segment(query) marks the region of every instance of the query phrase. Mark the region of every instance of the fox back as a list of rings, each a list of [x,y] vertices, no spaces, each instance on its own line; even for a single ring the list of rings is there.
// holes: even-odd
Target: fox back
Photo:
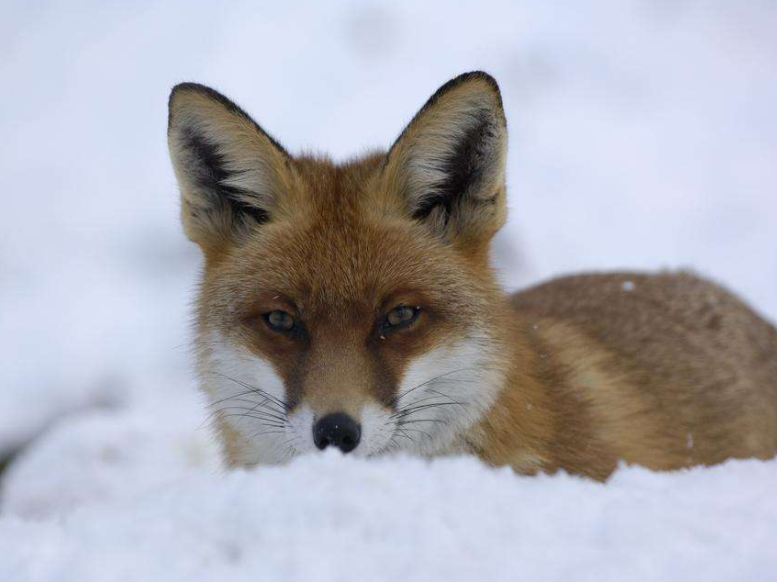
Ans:
[[[662,469],[736,456],[769,456],[777,447],[777,346],[774,329],[735,300],[738,317],[720,316],[716,321],[727,330],[709,344],[677,326],[644,324],[648,298],[610,317],[611,298],[595,290],[613,287],[611,279],[589,279],[582,287],[563,281],[510,298],[500,289],[489,263],[489,241],[506,220],[506,123],[498,86],[491,76],[479,72],[462,75],[438,89],[388,150],[336,165],[324,157],[292,156],[238,106],[208,87],[189,83],[176,86],[170,96],[169,147],[181,194],[184,231],[202,249],[205,262],[197,309],[198,364],[203,388],[209,396],[227,461],[235,465],[282,462],[296,455],[330,446],[365,456],[400,450],[427,456],[467,452],[526,473],[564,469],[604,479],[620,458]],[[688,455],[686,424],[700,436],[748,429],[748,446],[733,446],[734,437],[705,444],[715,455]],[[738,368],[721,371],[717,350],[729,340],[747,357]],[[761,411],[716,428],[732,401]],[[713,285],[677,289],[679,303],[710,295]],[[704,392],[728,384],[727,378],[738,382],[719,399]],[[580,289],[588,290],[591,300],[581,308]],[[731,297],[715,288],[715,297]]]

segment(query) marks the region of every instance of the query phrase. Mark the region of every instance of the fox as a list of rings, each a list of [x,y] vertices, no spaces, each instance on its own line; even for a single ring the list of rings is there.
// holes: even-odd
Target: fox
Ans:
[[[490,242],[506,220],[507,122],[499,86],[491,75],[477,70],[449,80],[432,95],[389,148],[337,163],[322,155],[292,155],[240,107],[212,88],[189,82],[176,85],[169,96],[168,147],[179,188],[183,231],[202,250],[203,266],[195,312],[195,348],[198,373],[227,466],[236,467],[275,464],[329,448],[364,458],[397,452],[425,458],[472,454],[491,466],[507,466],[524,475],[562,471],[604,482],[622,462],[661,471],[721,463],[730,458],[772,458],[777,452],[777,330],[725,288],[685,271],[592,273],[563,276],[510,295],[502,288],[490,260]]]

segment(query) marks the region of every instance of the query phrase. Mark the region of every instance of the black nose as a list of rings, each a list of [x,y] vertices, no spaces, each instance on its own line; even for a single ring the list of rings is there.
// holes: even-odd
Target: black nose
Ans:
[[[328,446],[332,445],[338,448],[344,453],[348,453],[356,448],[360,440],[360,427],[349,415],[342,413],[333,413],[323,417],[316,422],[313,427],[313,436],[316,447],[321,450],[325,449]]]

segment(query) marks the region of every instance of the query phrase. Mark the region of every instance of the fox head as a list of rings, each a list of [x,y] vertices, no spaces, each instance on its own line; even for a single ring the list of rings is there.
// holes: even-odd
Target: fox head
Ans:
[[[505,372],[505,302],[488,263],[489,240],[505,221],[506,124],[498,85],[488,74],[476,72],[462,75],[443,85],[415,116],[389,150],[337,165],[323,157],[293,156],[234,103],[210,88],[188,82],[174,87],[169,102],[169,149],[181,192],[181,217],[186,235],[201,247],[205,261],[197,308],[197,341],[200,375],[231,464],[279,463],[297,454],[332,446],[357,455],[372,455],[397,449],[428,456],[457,450],[466,444],[466,435],[493,403]]]

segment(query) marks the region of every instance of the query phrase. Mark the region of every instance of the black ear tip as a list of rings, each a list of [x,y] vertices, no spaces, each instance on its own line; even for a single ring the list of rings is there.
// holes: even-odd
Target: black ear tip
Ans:
[[[213,90],[206,87],[206,86],[191,82],[183,82],[175,85],[172,89],[169,95],[168,102],[168,131],[169,131],[173,121],[174,104],[176,99],[183,94],[194,92],[205,93]]]
[[[444,84],[437,92],[441,94],[455,88],[469,83],[478,82],[484,83],[494,92],[499,96],[501,95],[499,86],[495,78],[491,75],[483,71],[478,70],[461,74]]]
[[[168,101],[168,134],[170,134],[175,119],[176,111],[181,109],[181,105],[176,106],[176,102],[181,95],[198,95],[206,99],[194,100],[199,102],[195,104],[194,109],[200,109],[201,104],[208,101],[218,104],[232,114],[241,118],[249,123],[277,149],[288,159],[292,156],[271,136],[260,127],[241,107],[219,92],[208,86],[192,82],[185,82],[175,85],[172,89]],[[184,103],[183,107],[188,109],[191,104]]]
[[[498,84],[495,78],[489,74],[483,71],[478,70],[464,73],[450,80],[440,87],[432,96],[424,107],[425,110],[436,102],[444,95],[460,87],[474,83],[477,83],[481,85],[485,84],[495,97],[497,106],[501,109],[503,107],[500,89]]]
[[[192,82],[183,82],[175,85],[171,90],[168,101],[168,107],[172,108],[175,99],[179,96],[188,93],[198,93],[202,95],[218,101],[226,100],[225,97],[210,87],[200,84]]]
[[[173,87],[169,96],[168,103],[168,132],[172,123],[175,106],[175,102],[180,96],[188,94],[197,94],[209,100],[220,104],[228,110],[253,122],[248,114],[233,102],[222,94],[211,87],[197,83],[191,82],[182,82]]]
[[[476,80],[484,81],[486,83],[496,92],[500,92],[499,86],[495,78],[487,72],[480,70],[467,72],[460,75],[453,79],[452,79],[451,83],[455,83],[456,85]]]
[[[218,91],[208,86],[192,82],[183,82],[174,86],[170,94],[168,105],[171,111],[175,101],[178,96],[186,94],[197,94],[219,104],[229,111],[253,122],[248,114],[235,103]]]
[[[195,91],[205,89],[209,89],[205,86],[194,82],[182,82],[177,84],[173,87],[171,92],[171,96],[175,94],[180,91],[194,90]]]

